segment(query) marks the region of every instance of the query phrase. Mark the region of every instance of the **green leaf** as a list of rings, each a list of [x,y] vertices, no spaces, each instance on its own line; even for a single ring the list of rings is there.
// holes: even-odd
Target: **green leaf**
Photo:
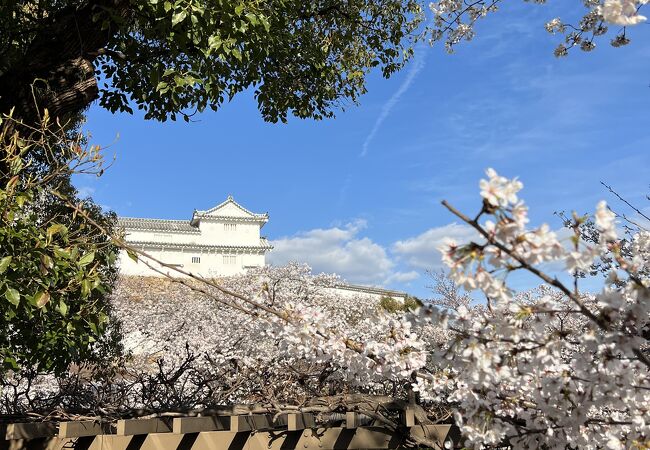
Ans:
[[[19,180],[19,176],[18,175],[14,175],[7,183],[6,186],[6,190],[9,191],[13,189],[17,184]]]
[[[28,199],[26,195],[17,195],[15,198],[15,200],[19,208],[22,208],[25,203]]]
[[[37,307],[40,308],[44,307],[50,300],[50,295],[48,291],[41,291],[36,294],[34,298]]]
[[[270,24],[265,16],[264,17],[263,15],[259,17],[260,21],[264,27],[266,32],[269,32],[270,28]]]
[[[54,266],[54,262],[53,260],[49,255],[45,254],[41,254],[40,256],[40,260],[43,265],[46,269],[52,269]]]
[[[67,230],[65,226],[61,224],[56,223],[47,228],[47,238],[50,239],[56,234],[59,233],[63,235]]]
[[[9,266],[12,259],[12,256],[7,256],[0,259],[0,274],[4,273],[7,269]]]
[[[87,297],[89,294],[91,290],[91,281],[88,279],[84,279],[81,284],[81,293],[82,297]]]
[[[117,253],[113,251],[112,251],[108,253],[106,261],[110,267],[111,266],[116,262],[117,257]]]
[[[58,307],[59,312],[64,316],[66,316],[68,312],[68,307],[66,303],[62,300],[60,300]]]
[[[184,11],[184,10],[173,14],[172,19],[172,27],[181,22],[186,18],[188,12]]]
[[[135,262],[137,263],[138,262],[138,258],[137,254],[132,250],[128,249],[126,251],[129,258]]]
[[[69,249],[64,249],[59,247],[55,247],[53,251],[55,255],[59,258],[68,259],[70,258],[71,254]]]
[[[243,4],[239,4],[236,8],[235,6],[235,14],[238,16],[240,16],[242,13],[244,9],[244,5]]]
[[[80,267],[84,267],[91,263],[94,259],[95,255],[95,252],[89,252],[85,254],[79,259],[78,264]]]
[[[208,38],[208,44],[211,50],[216,50],[222,45],[222,41],[219,35],[213,35]]]
[[[251,24],[253,25],[257,25],[259,22],[256,15],[252,13],[248,13],[247,12],[246,17]]]
[[[5,292],[5,297],[9,302],[15,306],[18,306],[20,301],[20,294],[16,289],[12,288],[8,288]]]
[[[185,78],[181,76],[177,75],[174,78],[174,82],[177,86],[181,87],[187,84],[187,82]]]
[[[4,363],[5,367],[8,367],[14,370],[15,370],[19,369],[19,365],[17,363],[16,359],[12,357],[8,356],[4,358]]]

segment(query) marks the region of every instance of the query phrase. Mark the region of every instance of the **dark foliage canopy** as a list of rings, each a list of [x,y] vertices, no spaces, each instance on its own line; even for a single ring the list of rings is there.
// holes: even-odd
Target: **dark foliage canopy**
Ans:
[[[0,113],[16,106],[16,115],[26,121],[35,121],[39,111],[47,108],[53,118],[78,113],[96,99],[110,111],[131,111],[134,106],[143,110],[146,118],[164,120],[181,116],[187,119],[197,110],[214,109],[244,90],[253,88],[263,119],[273,122],[286,120],[288,115],[319,119],[332,116],[336,109],[355,102],[365,90],[365,77],[372,68],[378,67],[386,77],[399,70],[412,53],[411,43],[422,20],[422,6],[413,0],[240,0],[8,0],[0,3]]]

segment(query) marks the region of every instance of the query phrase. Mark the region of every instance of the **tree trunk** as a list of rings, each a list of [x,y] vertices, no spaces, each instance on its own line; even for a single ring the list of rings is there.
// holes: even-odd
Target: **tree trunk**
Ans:
[[[13,118],[22,124],[19,131],[29,133],[29,126],[38,129],[45,108],[54,122],[57,118],[64,128],[68,120],[76,117],[98,97],[98,88],[94,65],[94,61],[123,24],[129,13],[130,0],[89,0],[84,6],[77,8],[68,7],[45,19],[22,57],[0,76],[0,116],[7,114],[13,109]],[[4,186],[9,177],[8,168],[3,156],[0,152],[0,186]],[[16,130],[16,122],[4,120],[1,126],[6,137],[10,137]],[[102,31],[102,24],[107,18],[109,26]]]
[[[29,126],[38,125],[44,109],[48,109],[50,117],[59,119],[62,123],[68,118],[84,110],[98,95],[97,80],[94,71],[94,62],[101,50],[106,47],[120,25],[117,20],[126,18],[129,10],[129,0],[92,0],[80,8],[66,8],[46,19],[20,61],[16,62],[10,69],[0,76],[0,114],[7,114],[11,108],[15,108],[13,116]],[[105,19],[109,19],[110,26],[102,31],[101,24]]]

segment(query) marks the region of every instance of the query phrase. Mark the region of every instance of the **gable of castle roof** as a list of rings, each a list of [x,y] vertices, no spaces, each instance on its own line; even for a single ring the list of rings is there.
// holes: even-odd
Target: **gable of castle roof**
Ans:
[[[254,213],[237,203],[232,196],[228,196],[228,198],[223,202],[207,210],[199,210],[194,212],[192,219],[192,224],[196,223],[197,219],[206,218],[226,218],[243,219],[249,221],[257,221],[264,222],[268,221],[268,213],[260,214]]]

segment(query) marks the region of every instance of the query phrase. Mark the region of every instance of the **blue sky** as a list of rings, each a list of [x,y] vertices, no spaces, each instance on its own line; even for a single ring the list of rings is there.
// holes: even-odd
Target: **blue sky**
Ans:
[[[102,178],[78,177],[77,186],[99,203],[123,216],[170,218],[189,218],[193,209],[206,209],[224,200],[230,194],[250,211],[270,213],[270,221],[262,231],[277,246],[268,258],[277,264],[292,259],[310,263],[315,271],[337,272],[351,282],[380,285],[428,296],[426,270],[441,268],[435,247],[445,235],[464,238],[470,234],[439,203],[444,198],[470,214],[479,208],[478,182],[488,166],[507,176],[518,176],[524,183],[523,197],[530,206],[532,223],[548,222],[555,229],[561,225],[554,211],[591,212],[599,198],[611,199],[598,182],[610,183],[630,200],[644,207],[650,204],[644,197],[650,190],[650,116],[650,27],[644,24],[629,30],[633,42],[627,47],[613,50],[603,38],[595,51],[587,55],[577,50],[559,61],[551,54],[559,38],[547,34],[542,25],[560,13],[551,5],[513,4],[488,18],[478,27],[475,41],[460,45],[454,55],[447,55],[441,46],[418,48],[415,61],[388,81],[373,73],[368,82],[369,93],[332,120],[318,122],[294,120],[285,125],[263,123],[251,94],[244,93],[215,113],[205,112],[193,123],[159,123],[124,114],[111,114],[94,105],[89,111],[87,127],[95,144],[108,145],[107,155],[117,157],[114,164]]]

